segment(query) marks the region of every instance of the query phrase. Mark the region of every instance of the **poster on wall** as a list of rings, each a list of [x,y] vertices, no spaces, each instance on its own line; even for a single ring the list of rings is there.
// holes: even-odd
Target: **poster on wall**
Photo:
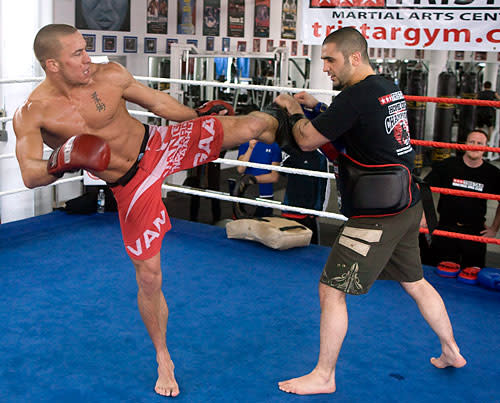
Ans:
[[[184,34],[193,35],[195,34],[196,18],[196,13],[195,0],[178,0],[177,21],[178,21],[177,30],[177,34]]]
[[[219,36],[220,22],[220,0],[204,0],[203,11],[203,36]]]
[[[245,0],[231,0],[228,5],[228,25],[227,32],[228,36],[235,37],[244,37],[244,28],[245,6]]]
[[[259,37],[265,37],[265,38],[269,37],[270,17],[270,0],[256,0],[255,5],[255,15],[254,36]]]
[[[215,38],[212,36],[207,36],[206,39],[206,50],[208,51],[212,51],[214,50]]]
[[[106,1],[98,1],[76,0],[75,5],[75,24],[76,28],[81,29],[109,31],[130,31],[130,0],[117,0],[112,2]]]
[[[284,39],[296,39],[296,33],[297,11],[297,0],[283,0],[282,7],[282,18],[281,37]]]
[[[168,20],[168,0],[146,0],[147,8],[147,33],[160,34],[167,34]]]

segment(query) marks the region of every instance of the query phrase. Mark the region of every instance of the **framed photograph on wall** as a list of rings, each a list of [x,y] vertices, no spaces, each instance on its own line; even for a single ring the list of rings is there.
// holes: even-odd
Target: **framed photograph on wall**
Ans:
[[[96,35],[94,34],[82,34],[83,37],[86,42],[86,45],[85,50],[88,52],[95,52],[96,50]]]
[[[178,39],[176,38],[168,38],[166,44],[166,53],[169,54],[171,53],[171,46],[172,44],[176,44],[178,43]]]
[[[144,41],[144,53],[156,53],[157,49],[157,39],[155,38],[145,38]]]
[[[230,38],[226,37],[225,36],[222,40],[222,51],[224,52],[228,52],[230,49]]]
[[[465,56],[465,52],[463,51],[456,51],[454,52],[455,60],[462,61],[464,60]]]
[[[274,49],[274,43],[273,39],[267,39],[266,42],[266,52],[272,52]]]
[[[280,40],[279,45],[281,47],[286,47],[286,41],[284,40]]]
[[[198,46],[198,40],[194,39],[189,39],[185,42],[188,44],[190,44],[197,48]]]
[[[297,56],[298,50],[298,41],[292,41],[291,44],[291,56]]]
[[[105,52],[109,52],[113,53],[117,51],[117,36],[103,35],[102,40],[102,51]]]
[[[253,52],[260,52],[260,39],[253,39]]]
[[[213,51],[214,49],[215,37],[213,36],[207,36],[206,39],[206,50],[209,51]]]
[[[135,36],[124,36],[123,49],[124,53],[137,53],[137,41],[139,39]]]
[[[487,53],[483,51],[478,51],[474,52],[474,60],[477,61],[486,61],[487,59]]]
[[[242,52],[246,52],[246,41],[238,41],[237,44],[237,51]]]
[[[303,48],[303,56],[309,56],[309,45],[305,45],[304,43]]]

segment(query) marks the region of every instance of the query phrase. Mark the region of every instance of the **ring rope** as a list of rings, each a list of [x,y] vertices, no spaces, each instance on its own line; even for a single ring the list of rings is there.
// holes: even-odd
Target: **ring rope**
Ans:
[[[82,180],[84,176],[76,176],[78,177],[74,177],[63,179],[61,179],[47,185],[46,186],[46,187],[58,185],[76,181]],[[26,187],[15,189],[14,189],[6,191],[0,192],[0,197],[3,196],[11,194],[24,192],[34,190]]]
[[[458,239],[473,241],[483,243],[487,243],[500,245],[500,239],[480,236],[460,233],[453,232],[435,229],[432,234],[433,235],[448,237]],[[428,228],[423,228],[421,227],[419,231],[422,233],[428,234],[429,232]]]
[[[222,158],[218,158],[212,162],[221,164],[223,163],[229,165],[250,167],[281,172],[297,174],[308,176],[318,177],[330,179],[335,179],[335,174],[332,173],[294,168],[289,168],[275,165],[256,163],[237,160],[228,159]]]
[[[457,98],[435,97],[423,96],[409,95],[405,95],[405,99],[409,101],[416,101],[438,103],[442,103],[455,104],[468,105],[485,106],[489,106],[497,108],[500,108],[500,101],[494,101],[473,99]]]
[[[500,147],[480,146],[460,144],[458,143],[451,143],[431,141],[411,139],[411,144],[415,145],[438,148],[443,148],[456,149],[464,151],[466,150],[475,151],[487,151],[500,153]]]
[[[500,195],[496,194],[482,193],[452,189],[448,188],[436,187],[431,186],[430,188],[432,192],[449,195],[465,197],[484,199],[492,200],[496,200],[500,201]]]
[[[182,186],[176,186],[164,184],[161,188],[168,191],[172,191],[199,196],[206,197],[208,192],[209,197],[232,202],[240,202],[258,206],[275,208],[281,210],[291,211],[299,213],[318,216],[335,219],[343,221],[347,221],[347,217],[340,214],[304,208],[291,206],[280,204],[233,196],[227,194],[222,192],[209,191]]]
[[[224,88],[266,90],[273,92],[303,92],[328,95],[337,95],[339,91],[320,89],[302,89],[290,87],[286,87],[246,84],[241,84],[223,83],[216,81],[186,80],[182,79],[164,78],[141,76],[134,76],[138,81],[142,81],[194,85],[219,87]],[[457,104],[466,105],[489,106],[500,108],[500,101],[492,101],[473,99],[437,97],[409,95],[405,95],[405,99],[411,101]],[[27,78],[0,79],[0,84],[19,83],[37,81],[42,81],[45,77],[29,77]]]

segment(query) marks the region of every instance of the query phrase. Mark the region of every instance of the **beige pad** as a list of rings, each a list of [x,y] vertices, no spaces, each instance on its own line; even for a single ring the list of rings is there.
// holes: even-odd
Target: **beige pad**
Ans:
[[[300,224],[295,221],[279,217],[264,217],[260,219],[240,219],[229,222],[226,225],[227,238],[244,239],[259,242],[273,249],[283,250],[295,247],[309,246],[313,232],[308,228]]]

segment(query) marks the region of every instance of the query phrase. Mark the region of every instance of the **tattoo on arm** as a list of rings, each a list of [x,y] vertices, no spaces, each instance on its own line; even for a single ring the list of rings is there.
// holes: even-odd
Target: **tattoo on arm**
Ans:
[[[105,104],[103,103],[99,97],[98,98],[97,92],[93,92],[93,93],[91,96],[94,101],[96,105],[96,108],[98,112],[104,111],[106,108]]]

